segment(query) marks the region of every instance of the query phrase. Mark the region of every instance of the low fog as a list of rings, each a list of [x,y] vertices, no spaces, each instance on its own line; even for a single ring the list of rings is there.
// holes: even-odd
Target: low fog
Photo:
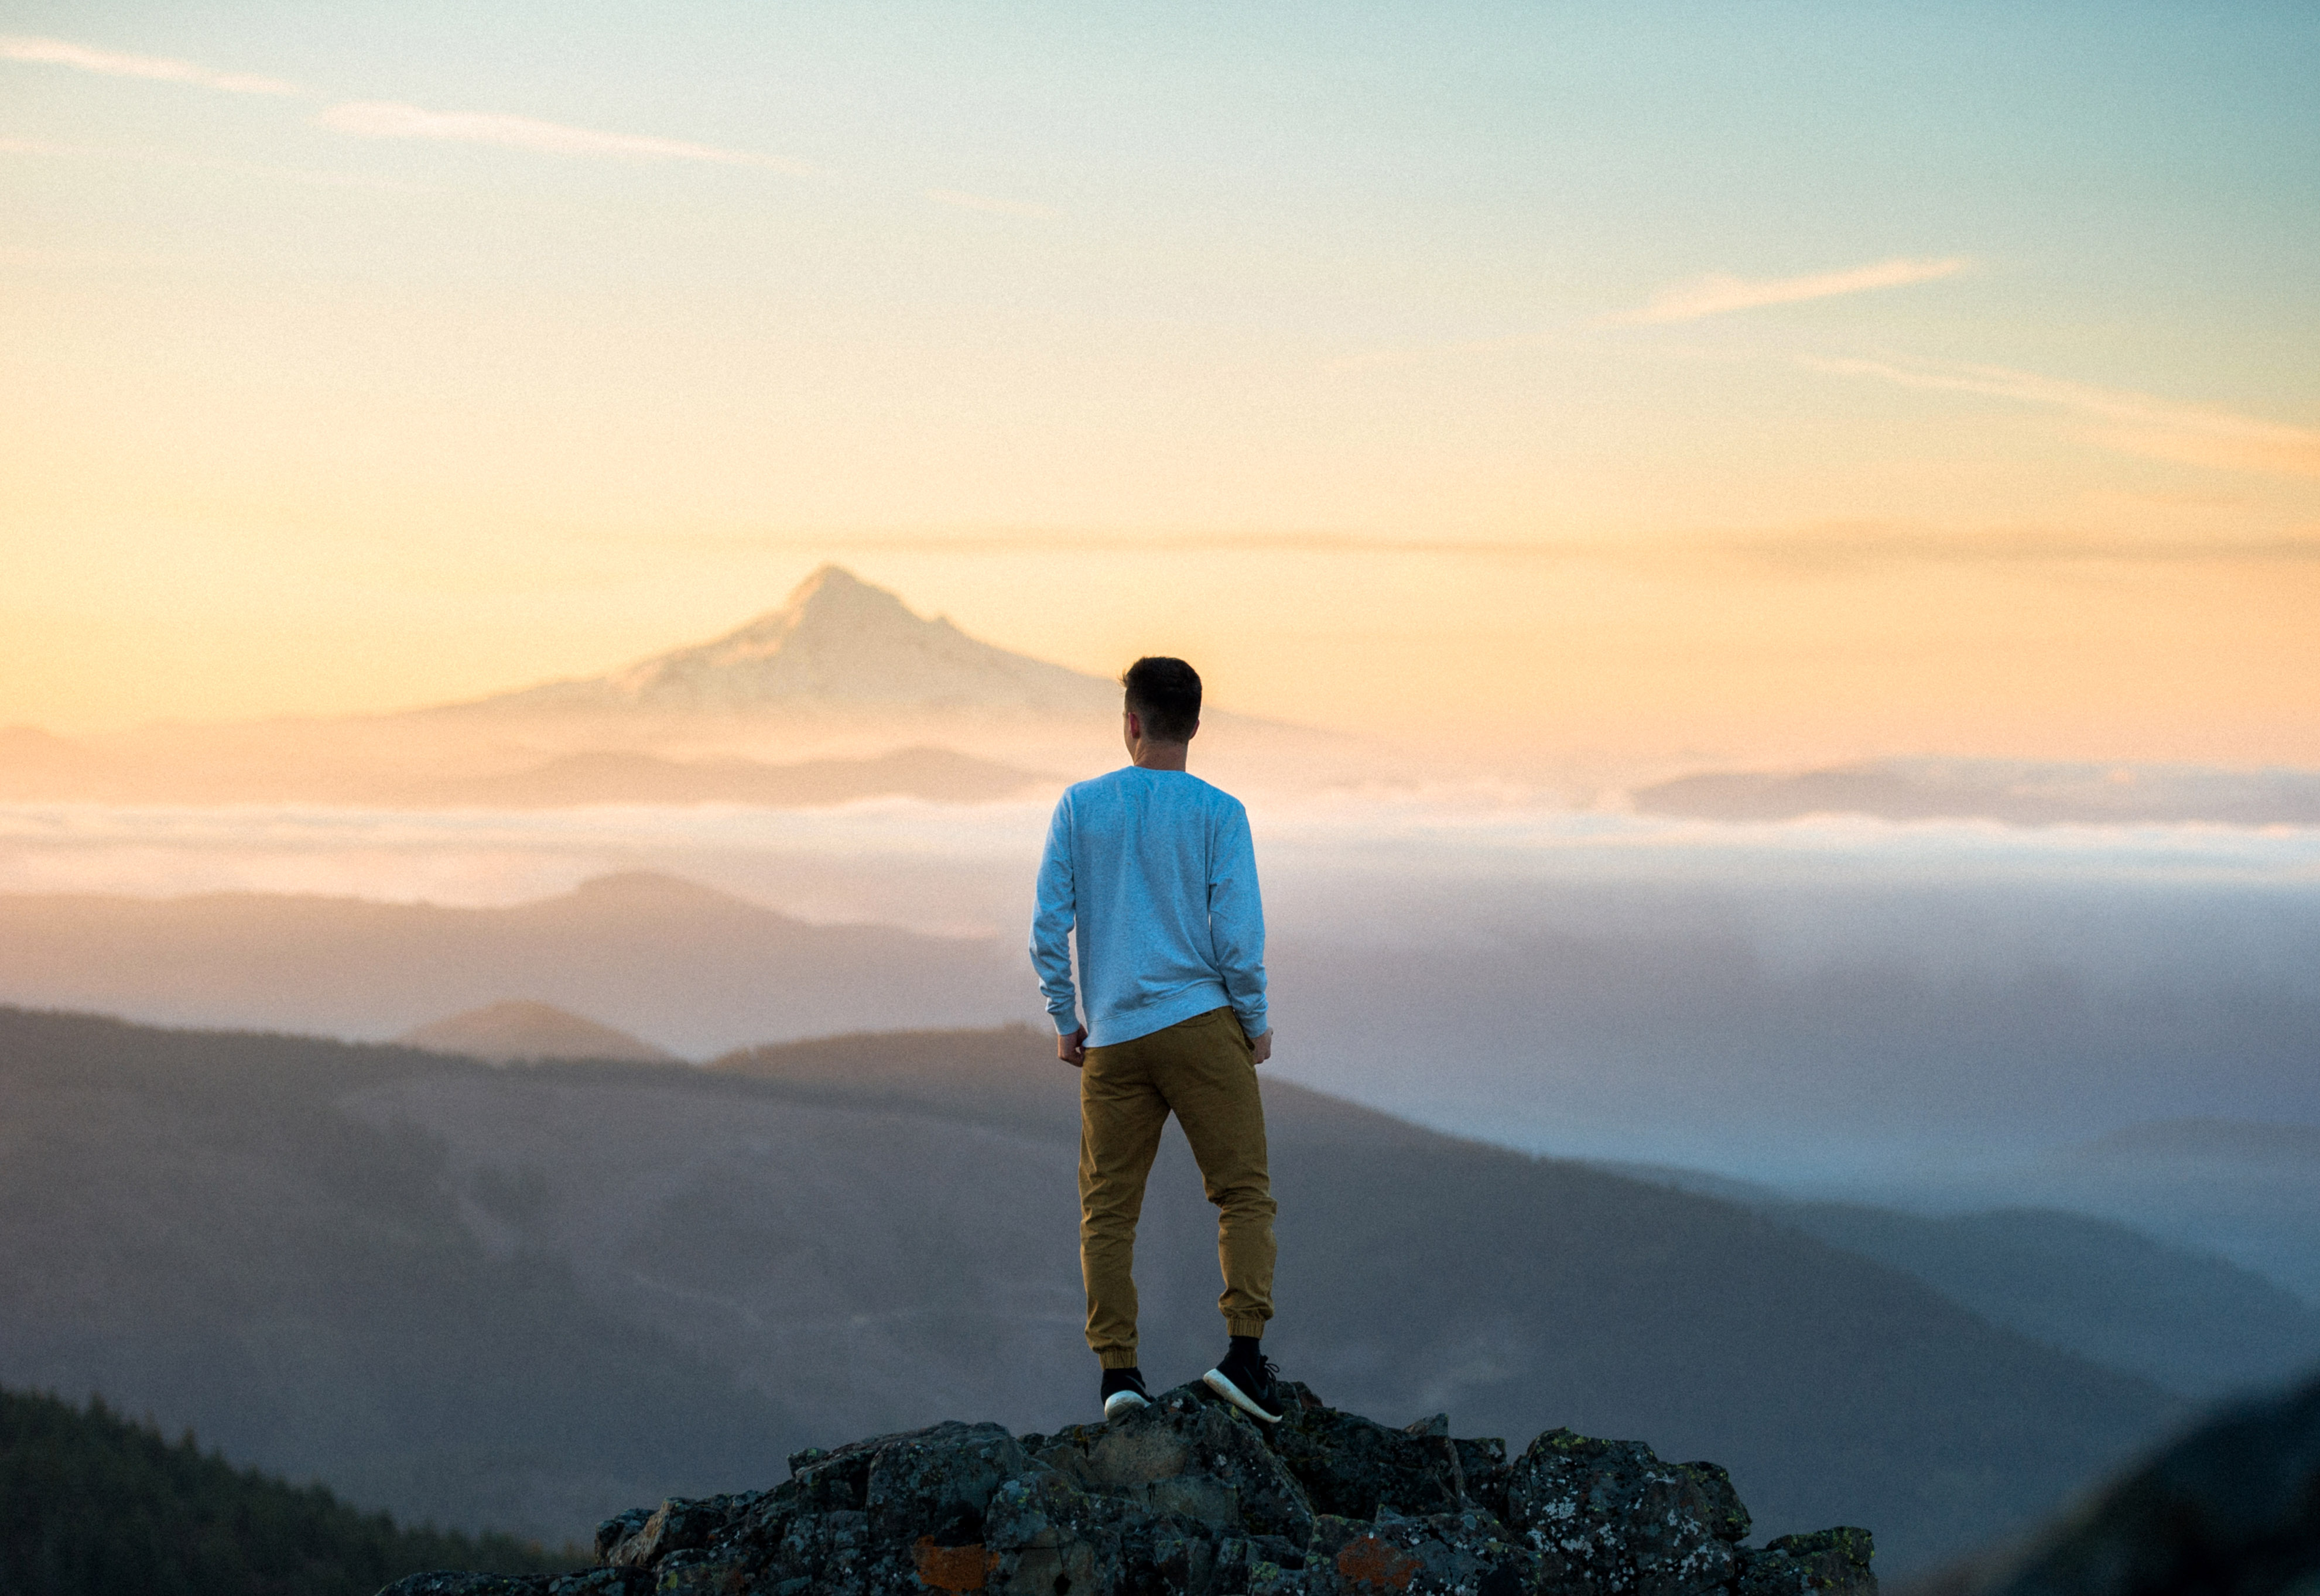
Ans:
[[[2320,831],[2187,826],[2035,828],[1851,819],[1745,824],[1568,812],[1480,793],[1334,798],[1254,808],[1268,893],[1282,1075],[1450,1129],[1539,1152],[1696,1166],[1756,1180],[1808,1183],[2006,1164],[2150,1120],[2196,1119],[2320,1124]],[[613,807],[547,813],[16,807],[0,840],[1,1000],[102,1009],[159,1021],[278,1026],[376,1039],[478,1002],[517,997],[553,1000],[688,1056],[835,1029],[1038,1019],[1039,1003],[1020,948],[1044,802],[951,805],[887,800],[817,810]],[[504,910],[635,870],[677,877],[807,923],[762,926],[762,948],[712,933],[713,957],[641,923],[684,909],[596,901],[575,924],[495,920],[500,943],[548,936],[556,946],[444,969],[398,948],[394,927],[349,904],[331,920],[361,979],[286,978],[288,922],[245,900],[178,905],[172,925],[89,921],[90,896],[240,893]],[[239,964],[193,978],[169,939],[219,939],[229,922]]]

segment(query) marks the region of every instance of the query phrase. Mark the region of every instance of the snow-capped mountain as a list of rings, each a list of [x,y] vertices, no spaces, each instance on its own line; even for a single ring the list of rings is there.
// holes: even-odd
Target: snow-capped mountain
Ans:
[[[1117,713],[1119,695],[1118,684],[974,639],[945,618],[921,618],[897,595],[831,564],[810,576],[781,606],[713,640],[662,653],[603,676],[555,683],[482,701],[475,708],[616,710],[625,708],[721,715],[808,706],[885,710],[995,709],[1048,714]]]

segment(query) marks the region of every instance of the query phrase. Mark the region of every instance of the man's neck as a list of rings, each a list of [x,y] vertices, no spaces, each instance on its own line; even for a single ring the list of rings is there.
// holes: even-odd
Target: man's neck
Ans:
[[[1185,771],[1189,747],[1186,742],[1166,742],[1143,739],[1130,748],[1131,761],[1138,768],[1182,772]]]

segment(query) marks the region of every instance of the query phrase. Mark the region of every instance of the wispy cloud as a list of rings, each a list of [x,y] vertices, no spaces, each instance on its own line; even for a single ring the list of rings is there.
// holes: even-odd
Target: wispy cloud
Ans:
[[[2192,538],[2034,527],[1960,530],[1903,524],[1872,523],[1806,528],[1736,537],[1705,547],[1789,567],[1803,569],[1880,567],[1899,564],[2014,566],[2086,565],[2232,566],[2320,563],[2320,530],[2288,531],[2271,535]]]
[[[1860,358],[1799,357],[1806,367],[1839,375],[1871,377],[1913,389],[1967,394],[2057,410],[2093,422],[2081,435],[2106,447],[2151,458],[2218,468],[2298,476],[2320,476],[2320,429],[2270,422],[2209,407],[2188,405],[2134,391],[2109,389],[1998,367],[1962,364],[1910,363]]]
[[[1054,220],[1059,213],[1056,208],[1034,203],[999,198],[949,189],[926,189],[922,197],[936,203],[960,209],[1039,220]]]
[[[1059,554],[1085,558],[1200,555],[1475,561],[1515,567],[1586,563],[1682,569],[1740,559],[1760,567],[1808,573],[1929,564],[2007,567],[2088,565],[2234,566],[2320,564],[2320,526],[2234,537],[2189,537],[2051,527],[1951,528],[1908,522],[1871,521],[1686,532],[1641,537],[1503,539],[1436,538],[1349,531],[1267,530],[1093,533],[1061,528],[995,528],[980,530],[655,535],[656,548],[682,544],[702,549],[795,552],[827,558],[877,553],[966,558]]]
[[[1615,326],[1677,323],[1739,311],[1835,297],[1942,279],[1966,271],[1972,263],[1963,256],[1936,258],[1898,258],[1847,269],[1782,278],[1748,279],[1725,275],[1713,275],[1662,291],[1644,308],[1610,318]]]
[[[368,137],[471,143],[514,148],[555,155],[647,160],[681,160],[764,168],[802,174],[812,169],[803,164],[776,157],[684,141],[581,128],[519,115],[497,113],[438,112],[394,102],[350,102],[331,106],[317,115],[318,123],[339,131]]]
[[[254,74],[218,72],[185,60],[103,50],[50,37],[0,34],[0,59],[64,67],[103,75],[186,83],[225,92],[276,95],[297,95],[304,92],[297,86],[276,78]]]

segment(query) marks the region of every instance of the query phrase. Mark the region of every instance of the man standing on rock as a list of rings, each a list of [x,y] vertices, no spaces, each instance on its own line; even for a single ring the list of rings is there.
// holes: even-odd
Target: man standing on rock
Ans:
[[[1147,1177],[1169,1113],[1175,1113],[1199,1165],[1208,1199],[1218,1207],[1228,1352],[1204,1377],[1208,1387],[1263,1422],[1278,1422],[1274,1367],[1259,1348],[1272,1307],[1274,1241],[1263,1108],[1255,1071],[1273,1050],[1266,1010],[1263,917],[1251,835],[1242,803],[1185,771],[1189,743],[1198,729],[1202,688],[1197,673],[1180,658],[1142,657],[1125,674],[1124,739],[1131,765],[1067,789],[1056,805],[1038,875],[1030,953],[1058,1033],[1058,1057],[1082,1069],[1081,1254],[1088,1301],[1087,1340],[1102,1365],[1101,1398],[1107,1419],[1149,1401],[1137,1364],[1137,1298],[1132,1277],[1134,1238]],[[1088,1019],[1081,1024],[1069,941],[1074,929]]]

